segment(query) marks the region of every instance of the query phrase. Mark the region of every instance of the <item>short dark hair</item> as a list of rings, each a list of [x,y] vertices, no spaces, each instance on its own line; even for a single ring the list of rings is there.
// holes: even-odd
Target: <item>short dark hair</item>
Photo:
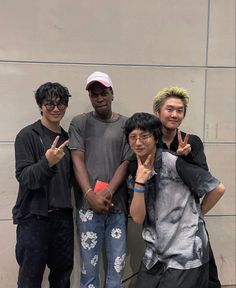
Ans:
[[[151,114],[143,112],[139,112],[132,115],[126,122],[124,128],[124,132],[126,137],[127,143],[129,135],[133,130],[138,129],[145,131],[147,131],[153,135],[155,140],[158,141],[162,136],[162,125],[159,119],[155,116]]]
[[[47,100],[52,100],[59,99],[59,101],[64,103],[64,104],[68,105],[69,99],[71,96],[67,87],[64,86],[59,83],[55,82],[48,82],[43,84],[37,89],[37,90],[35,93],[35,97],[37,104],[41,107],[44,101]]]

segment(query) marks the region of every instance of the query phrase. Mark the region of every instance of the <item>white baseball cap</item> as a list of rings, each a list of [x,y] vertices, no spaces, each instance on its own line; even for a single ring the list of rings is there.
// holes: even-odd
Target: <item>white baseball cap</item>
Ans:
[[[100,83],[106,87],[110,87],[113,88],[113,86],[112,82],[110,78],[107,74],[102,72],[97,71],[93,73],[87,78],[87,82],[86,89],[87,91],[89,87],[92,83],[97,82],[99,82]]]

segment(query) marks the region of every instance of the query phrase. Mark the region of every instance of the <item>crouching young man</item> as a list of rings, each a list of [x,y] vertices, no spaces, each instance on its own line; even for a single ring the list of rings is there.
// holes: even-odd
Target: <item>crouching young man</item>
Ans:
[[[204,224],[203,217],[218,201],[224,193],[225,187],[207,171],[194,164],[188,163],[174,153],[157,148],[157,143],[161,136],[161,122],[154,116],[147,113],[136,113],[126,121],[124,130],[129,144],[136,155],[136,159],[130,163],[129,187],[133,187],[133,196],[130,208],[130,213],[134,221],[139,224],[143,224],[143,237],[146,243],[146,247],[137,280],[136,288],[141,288],[145,287],[154,288],[208,288],[208,239]],[[202,196],[204,200],[199,201]]]

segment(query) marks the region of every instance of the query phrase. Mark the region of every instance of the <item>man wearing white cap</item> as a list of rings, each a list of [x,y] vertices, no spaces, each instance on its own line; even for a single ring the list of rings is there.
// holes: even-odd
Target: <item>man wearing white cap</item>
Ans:
[[[100,72],[94,72],[88,77],[86,87],[94,111],[82,114],[73,118],[69,130],[69,145],[71,150],[74,167],[75,176],[80,187],[77,201],[77,221],[79,234],[81,242],[80,252],[81,256],[81,274],[80,287],[99,287],[99,266],[101,255],[101,251],[104,243],[107,260],[107,267],[105,285],[106,288],[114,288],[122,287],[122,277],[125,264],[126,248],[126,235],[128,207],[128,196],[125,181],[127,174],[128,163],[132,153],[127,143],[123,133],[123,127],[127,119],[126,117],[112,111],[112,102],[114,98],[112,81],[107,74]]]

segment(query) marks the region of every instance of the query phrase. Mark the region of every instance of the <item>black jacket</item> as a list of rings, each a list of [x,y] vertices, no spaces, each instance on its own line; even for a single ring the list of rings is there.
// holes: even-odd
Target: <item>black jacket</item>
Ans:
[[[45,154],[46,150],[43,143],[43,131],[41,123],[39,119],[38,121],[24,128],[17,134],[15,142],[15,159],[16,177],[19,183],[19,187],[18,196],[13,211],[13,221],[16,223],[27,215],[32,214],[43,216],[48,216],[48,186],[47,184],[56,173],[57,169],[56,165],[52,167],[49,167]],[[62,132],[66,138],[69,138],[67,134],[62,128]]]

